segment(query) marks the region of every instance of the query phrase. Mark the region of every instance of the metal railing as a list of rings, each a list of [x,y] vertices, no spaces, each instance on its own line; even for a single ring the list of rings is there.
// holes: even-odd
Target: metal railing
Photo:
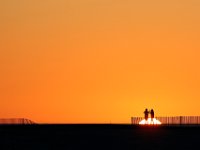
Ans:
[[[22,118],[0,118],[0,125],[5,124],[36,124],[34,122],[28,119]]]
[[[157,119],[163,124],[169,125],[172,124],[172,125],[175,124],[187,125],[188,124],[200,125],[200,116],[169,116],[169,117],[167,116],[165,117],[154,117]],[[131,124],[139,124],[140,121],[144,119],[144,117],[131,117]]]

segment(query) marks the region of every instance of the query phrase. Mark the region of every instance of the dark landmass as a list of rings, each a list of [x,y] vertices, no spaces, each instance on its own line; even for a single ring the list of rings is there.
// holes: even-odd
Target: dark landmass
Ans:
[[[165,125],[157,126],[143,126],[131,125],[109,124],[87,124],[77,125],[73,124],[67,125],[40,125],[36,124],[34,125],[0,125],[0,141],[1,149],[12,150],[19,149],[36,150],[43,149],[41,150],[60,149],[73,150],[88,149],[99,150],[110,149],[108,150],[145,149],[151,150],[160,149],[194,149],[199,147],[200,143],[200,126],[163,126]]]

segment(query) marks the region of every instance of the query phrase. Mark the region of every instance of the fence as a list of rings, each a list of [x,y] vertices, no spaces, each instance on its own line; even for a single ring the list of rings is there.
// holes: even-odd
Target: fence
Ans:
[[[36,124],[34,122],[28,119],[22,118],[4,118],[6,119],[0,118],[0,125],[3,124]]]
[[[180,124],[184,125],[185,124],[189,124],[200,125],[200,116],[171,116],[169,117],[154,117],[157,119],[163,124],[167,124],[168,125],[173,124],[171,125],[176,124]],[[144,117],[131,117],[131,124],[139,124],[140,121],[144,119]]]

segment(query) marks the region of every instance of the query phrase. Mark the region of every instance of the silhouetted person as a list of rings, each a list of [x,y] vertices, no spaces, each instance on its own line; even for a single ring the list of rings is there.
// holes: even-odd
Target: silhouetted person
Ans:
[[[154,117],[154,110],[152,108],[150,112],[151,116],[152,121]]]
[[[146,109],[145,108],[144,115],[145,120],[149,119],[148,118],[149,111]]]

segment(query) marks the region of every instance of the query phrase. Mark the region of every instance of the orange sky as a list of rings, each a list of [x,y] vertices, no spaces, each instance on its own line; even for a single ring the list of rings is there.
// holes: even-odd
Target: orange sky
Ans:
[[[66,0],[0,0],[0,118],[13,117],[24,117],[40,123],[130,123],[130,116],[141,116],[145,108],[154,108],[155,114],[159,116],[172,115],[200,115],[200,40],[200,0],[138,0]]]

